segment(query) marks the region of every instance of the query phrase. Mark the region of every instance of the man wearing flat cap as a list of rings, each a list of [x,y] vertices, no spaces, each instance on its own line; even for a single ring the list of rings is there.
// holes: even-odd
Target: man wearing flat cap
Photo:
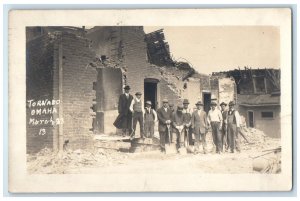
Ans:
[[[193,140],[192,136],[191,121],[192,113],[192,109],[189,108],[189,104],[190,104],[188,99],[184,99],[183,102],[183,112],[184,120],[185,130],[187,131],[188,141],[189,139],[189,144],[191,145]]]
[[[141,99],[142,93],[140,92],[136,92],[135,96],[136,96],[132,101],[130,106],[130,110],[133,114],[133,131],[131,135],[131,139],[133,139],[135,136],[135,134],[137,122],[139,122],[140,128],[140,137],[143,138],[144,138],[144,105],[142,100]]]
[[[232,101],[230,101],[229,104],[229,109],[227,117],[227,121],[228,129],[227,128],[228,133],[230,150],[231,150],[231,153],[234,153],[235,148],[238,152],[242,151],[240,149],[240,145],[238,135],[240,131],[240,116],[238,111],[234,109],[235,103]]]
[[[222,130],[221,129],[222,137],[222,150],[223,152],[223,148],[225,145],[225,150],[227,151],[229,146],[227,145],[229,145],[229,141],[227,133],[227,117],[228,111],[226,109],[227,104],[224,102],[223,101],[220,105],[221,109],[221,111],[223,119]]]
[[[194,144],[195,149],[195,153],[197,153],[199,150],[199,144],[201,143],[203,147],[204,154],[208,153],[207,152],[206,147],[206,135],[208,128],[207,117],[206,113],[203,109],[203,105],[201,101],[198,101],[196,104],[197,110],[194,111],[192,115],[191,124],[192,129],[194,130],[195,140],[195,146]]]
[[[171,131],[168,131],[168,128],[170,128],[171,122],[171,115],[172,115],[171,111],[168,106],[168,101],[169,100],[165,99],[161,102],[163,102],[163,106],[157,110],[157,115],[159,123],[158,128],[159,133],[160,137],[160,141],[161,151],[165,153],[165,146],[166,140],[170,140],[166,137],[168,136],[167,133]]]
[[[124,93],[119,96],[118,108],[118,112],[119,114],[117,118],[114,123],[114,126],[119,129],[122,129],[122,133],[124,137],[125,136],[127,131],[130,135],[132,131],[132,113],[129,108],[131,103],[133,99],[133,96],[129,93],[130,89],[130,86],[126,85],[124,88]]]
[[[221,154],[222,148],[222,136],[220,131],[222,128],[223,119],[222,114],[218,108],[217,110],[217,103],[213,101],[212,103],[211,101],[211,109],[208,113],[207,122],[208,120],[208,125],[210,125],[212,129],[212,135],[214,144],[216,148],[216,153]]]
[[[173,130],[176,135],[176,143],[177,149],[183,147],[184,137],[183,131],[184,127],[184,117],[182,112],[183,110],[183,105],[178,105],[177,108],[177,110],[173,112],[172,117],[172,125],[174,128]],[[173,139],[172,140],[173,142]]]
[[[149,138],[153,138],[154,134],[154,127],[155,123],[157,120],[157,114],[155,110],[151,108],[152,104],[152,102],[150,101],[146,101],[145,106],[144,123],[144,131],[145,137]]]

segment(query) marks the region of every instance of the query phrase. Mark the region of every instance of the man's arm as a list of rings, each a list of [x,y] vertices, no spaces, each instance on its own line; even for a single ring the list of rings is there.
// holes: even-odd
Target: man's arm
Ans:
[[[153,109],[152,109],[154,117],[154,122],[156,122],[158,120],[156,111]]]
[[[133,111],[133,109],[134,99],[132,99],[131,103],[129,108],[132,113]]]
[[[236,120],[236,125],[238,129],[240,127],[241,119],[240,121],[240,116],[238,111],[235,111],[235,115],[234,113]]]

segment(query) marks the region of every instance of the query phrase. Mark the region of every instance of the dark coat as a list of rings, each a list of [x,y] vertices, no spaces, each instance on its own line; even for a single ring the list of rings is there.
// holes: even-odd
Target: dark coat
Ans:
[[[121,114],[128,115],[126,114],[131,113],[130,109],[129,108],[131,103],[133,99],[133,96],[129,94],[129,95],[128,99],[125,94],[121,94],[119,98],[118,106],[118,110],[119,114]]]
[[[206,128],[208,128],[207,117],[206,112],[202,110],[201,111],[199,116],[198,111],[199,110],[197,110],[193,112],[191,122],[192,126],[194,129],[194,133],[198,135],[199,134],[201,133],[202,134],[206,132]]]
[[[167,129],[167,127],[165,123],[167,120],[171,120],[172,116],[172,112],[168,107],[166,112],[163,107],[162,107],[158,109],[157,112],[158,122],[159,120],[158,131],[161,132],[165,132]]]
[[[119,98],[118,109],[119,114],[114,123],[113,124],[116,128],[121,129],[129,128],[130,126],[130,122],[131,122],[129,118],[132,118],[132,114],[129,108],[131,103],[133,99],[133,96],[129,94],[129,95],[128,99],[125,94],[121,94]]]

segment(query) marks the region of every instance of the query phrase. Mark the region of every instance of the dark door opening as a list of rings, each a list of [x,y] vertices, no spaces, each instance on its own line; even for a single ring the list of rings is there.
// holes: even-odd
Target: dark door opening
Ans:
[[[144,104],[147,101],[151,101],[152,105],[152,108],[157,109],[157,80],[152,80],[149,79],[145,80],[144,85]]]
[[[203,98],[204,110],[207,114],[210,109],[211,99],[211,94],[209,93],[203,93]]]
[[[255,128],[254,127],[254,112],[252,111],[248,111],[248,123],[249,127]]]

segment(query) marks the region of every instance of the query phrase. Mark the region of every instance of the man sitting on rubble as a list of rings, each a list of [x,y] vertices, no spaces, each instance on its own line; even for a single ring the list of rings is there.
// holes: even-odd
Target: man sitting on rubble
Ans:
[[[192,134],[191,123],[192,111],[189,107],[189,103],[188,99],[184,99],[183,102],[183,112],[185,128],[187,132],[188,140],[189,144],[191,145],[193,142]]]
[[[136,127],[138,121],[140,125],[140,136],[143,140],[144,136],[144,122],[143,118],[144,111],[144,107],[143,103],[141,99],[142,94],[141,92],[137,92],[135,95],[137,96],[132,100],[130,107],[130,110],[133,114],[133,131],[131,135],[131,139],[134,139],[135,135]]]
[[[182,148],[183,146],[184,139],[184,135],[182,131],[183,131],[184,127],[184,117],[182,112],[183,110],[183,106],[178,104],[177,109],[173,114],[172,117],[172,124],[174,128],[173,130],[176,134],[176,145],[177,149]]]
[[[240,131],[240,116],[238,111],[234,109],[235,103],[232,101],[230,101],[229,104],[229,110],[227,116],[227,125],[228,129],[227,129],[229,140],[229,144],[231,152],[232,153],[234,153],[235,148],[238,152],[242,151],[240,149],[240,145],[238,136]]]

